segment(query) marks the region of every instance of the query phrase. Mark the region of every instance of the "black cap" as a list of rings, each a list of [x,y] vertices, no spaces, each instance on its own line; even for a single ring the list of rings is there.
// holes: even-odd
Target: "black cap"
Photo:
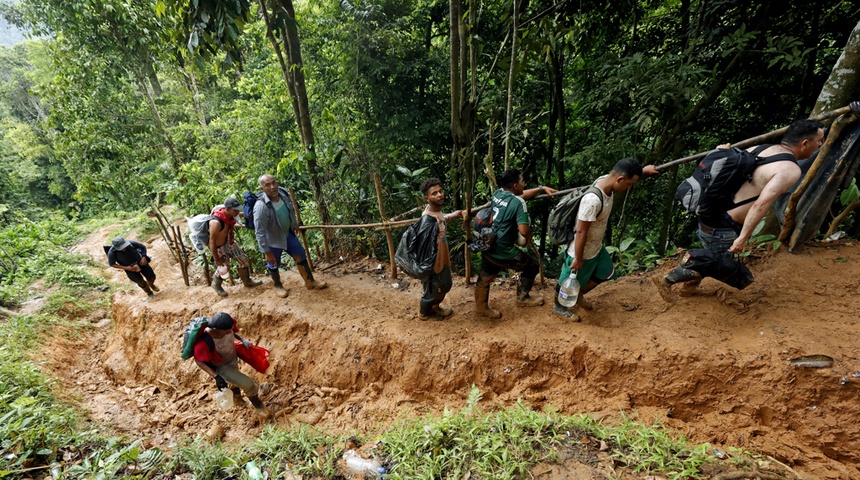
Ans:
[[[222,330],[232,330],[235,320],[228,314],[224,312],[218,312],[212,316],[208,323],[209,328],[217,329]]]

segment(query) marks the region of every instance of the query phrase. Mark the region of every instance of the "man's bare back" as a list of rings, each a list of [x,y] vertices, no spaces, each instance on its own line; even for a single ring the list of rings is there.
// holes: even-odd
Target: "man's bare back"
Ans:
[[[802,172],[795,161],[784,160],[759,166],[753,172],[752,182],[745,182],[735,195],[733,200],[736,204],[750,198],[758,196],[758,200],[738,207],[728,212],[734,221],[740,224],[744,223],[748,213],[755,203],[760,202],[765,208],[769,208],[775,200],[797,182]],[[761,157],[768,157],[791,152],[779,145],[773,145],[761,153]]]

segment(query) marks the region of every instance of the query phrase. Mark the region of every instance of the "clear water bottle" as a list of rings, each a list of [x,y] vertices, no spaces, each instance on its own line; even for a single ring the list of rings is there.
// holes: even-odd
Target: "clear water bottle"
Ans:
[[[349,450],[343,454],[343,458],[345,461],[347,471],[352,474],[361,474],[370,477],[380,475],[380,469],[384,474],[384,470],[379,461],[372,459],[365,459],[359,456],[358,453],[353,450]]]
[[[215,396],[215,401],[218,409],[223,411],[230,410],[233,405],[233,393],[231,389],[227,388],[219,391]]]
[[[249,479],[254,480],[264,480],[265,477],[260,468],[254,461],[251,461],[246,464],[246,470],[248,474]]]
[[[576,277],[576,272],[571,272],[570,276],[564,279],[561,285],[558,295],[558,302],[565,307],[573,307],[577,301],[580,288],[580,285]]]

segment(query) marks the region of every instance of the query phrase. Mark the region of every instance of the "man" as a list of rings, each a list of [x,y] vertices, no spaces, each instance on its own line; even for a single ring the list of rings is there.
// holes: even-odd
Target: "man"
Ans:
[[[501,188],[495,192],[492,199],[493,217],[493,227],[496,233],[496,237],[489,249],[482,253],[481,269],[475,292],[475,310],[477,314],[493,319],[501,318],[501,313],[489,307],[488,302],[490,285],[501,270],[510,269],[520,272],[520,282],[517,290],[516,305],[528,307],[543,305],[543,297],[531,297],[530,292],[540,267],[537,259],[517,247],[518,243],[523,246],[530,244],[532,240],[532,235],[526,201],[540,193],[554,194],[557,190],[546,186],[525,190],[525,183],[519,170],[512,169],[504,171],[500,177]]]
[[[251,342],[240,335],[236,320],[225,312],[218,312],[209,320],[207,329],[200,335],[200,339],[194,346],[194,356],[196,365],[214,380],[219,391],[232,385],[234,404],[238,406],[246,405],[240,398],[243,391],[260,416],[264,418],[270,417],[270,412],[263,404],[258,395],[259,387],[255,381],[241,372],[238,367],[238,356],[233,339],[239,340],[246,348],[250,348]],[[207,335],[212,339],[207,339]]]
[[[755,228],[768,212],[775,200],[799,180],[801,172],[796,160],[808,158],[822,145],[824,138],[824,125],[818,121],[806,119],[793,122],[789,127],[780,144],[768,146],[757,155],[766,161],[754,169],[751,182],[745,182],[733,196],[732,204],[728,206],[725,212],[715,216],[698,218],[698,236],[703,248],[719,256],[727,252],[741,253]],[[701,274],[678,266],[663,279],[651,278],[664,300],[672,301],[668,288],[673,284],[683,282],[681,296],[702,295],[713,295],[713,291],[701,289],[699,285],[702,280]],[[730,148],[728,143],[717,148]],[[771,162],[767,162],[768,157],[774,157]],[[750,147],[751,151],[758,147]]]
[[[225,199],[223,206],[216,207],[211,214],[217,218],[209,221],[209,245],[216,267],[216,272],[213,276],[212,287],[222,297],[228,296],[222,287],[223,277],[217,273],[217,269],[229,271],[231,258],[239,263],[237,271],[244,286],[248,288],[259,286],[262,282],[250,279],[250,262],[248,257],[235,241],[234,234],[236,219],[241,211],[241,204],[232,196]]]
[[[258,181],[262,191],[257,197],[257,201],[254,205],[254,217],[255,233],[260,252],[264,253],[268,272],[272,279],[276,293],[279,297],[286,297],[289,293],[283,287],[280,277],[281,256],[284,251],[293,258],[304,281],[305,287],[310,290],[327,288],[328,284],[315,280],[308,263],[306,253],[297,237],[298,220],[288,193],[285,189],[279,187],[273,175],[265,174],[260,177]]]
[[[614,194],[630,190],[642,175],[652,175],[658,173],[652,164],[644,168],[634,158],[625,158],[617,162],[609,174],[600,177],[592,184],[598,188],[585,194],[580,201],[577,217],[574,238],[566,247],[565,259],[558,282],[554,311],[566,317],[581,320],[579,314],[560,304],[557,298],[561,283],[575,271],[581,288],[575,306],[590,311],[593,305],[584,298],[584,294],[595,288],[599,284],[615,278],[616,274],[611,257],[603,245],[603,241],[613,205]]]
[[[150,264],[151,258],[147,256],[147,249],[145,245],[139,242],[131,240],[127,240],[122,237],[117,237],[112,240],[112,245],[107,253],[108,261],[109,265],[114,268],[125,271],[126,276],[140,287],[151,298],[155,296],[154,292],[161,290],[155,285],[156,276]]]
[[[419,319],[424,320],[441,320],[453,314],[453,310],[448,307],[442,307],[441,303],[452,286],[451,264],[449,248],[446,234],[448,222],[462,215],[462,209],[445,215],[441,212],[446,198],[439,178],[428,178],[421,184],[420,189],[428,204],[423,214],[436,220],[438,229],[435,241],[436,247],[436,258],[431,277],[423,283],[423,294],[419,306]]]

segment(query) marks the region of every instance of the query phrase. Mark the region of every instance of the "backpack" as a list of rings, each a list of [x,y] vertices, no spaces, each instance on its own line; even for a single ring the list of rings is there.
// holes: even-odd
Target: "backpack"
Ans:
[[[190,218],[186,217],[187,223],[187,234],[189,239],[196,250],[202,253],[206,247],[208,247],[210,238],[209,223],[212,220],[218,220],[222,228],[224,227],[224,221],[214,215],[208,214],[199,214]]]
[[[603,210],[603,196],[599,188],[593,185],[586,186],[578,187],[573,191],[566,195],[551,211],[548,220],[548,239],[551,244],[556,245],[566,244],[573,240],[576,228],[578,210],[582,199],[587,193],[596,193],[601,201],[598,217]]]
[[[244,203],[243,206],[243,211],[245,227],[253,230],[255,228],[254,221],[254,207],[258,199],[258,194],[248,191],[243,194]]]
[[[679,185],[675,194],[687,212],[702,217],[718,217],[736,207],[755,201],[759,197],[754,197],[737,204],[733,202],[734,196],[744,183],[752,181],[752,174],[757,166],[784,160],[794,160],[793,155],[786,153],[765,157],[757,156],[771,145],[765,144],[748,151],[737,148],[719,148],[708,153],[695,168],[692,175]]]
[[[194,355],[194,347],[198,341],[206,341],[211,351],[215,349],[214,340],[209,334],[203,335],[202,333],[208,325],[209,317],[195,317],[190,322],[183,334],[181,349],[181,357],[184,361],[190,358]]]
[[[254,216],[254,208],[257,202],[264,193],[261,191],[257,193],[247,191],[243,195],[244,202],[243,207],[243,213],[245,221],[245,227],[251,229],[255,229]],[[289,192],[288,192],[283,188],[279,186],[278,191],[286,200],[290,200]],[[288,208],[292,210],[291,204],[288,204]]]
[[[469,249],[474,252],[481,252],[489,250],[496,238],[496,232],[493,223],[494,219],[493,214],[494,210],[492,206],[479,211],[473,220],[473,239],[468,245]]]
[[[437,253],[436,238],[438,234],[438,224],[436,218],[429,215],[422,215],[421,219],[409,226],[402,236],[395,254],[395,262],[405,273],[414,278],[424,281],[428,280],[432,275]]]

